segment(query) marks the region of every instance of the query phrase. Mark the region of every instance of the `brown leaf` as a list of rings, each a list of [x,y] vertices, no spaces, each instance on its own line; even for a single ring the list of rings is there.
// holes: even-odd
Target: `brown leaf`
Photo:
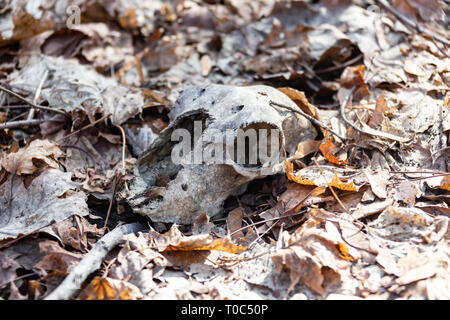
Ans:
[[[354,66],[345,68],[341,76],[340,81],[340,82],[343,87],[348,89],[354,87],[358,87],[364,85],[364,75],[365,69],[364,65],[360,65],[358,66]]]
[[[61,222],[55,223],[48,227],[41,229],[40,232],[44,232],[49,234],[53,236],[59,240],[63,245],[68,245],[77,250],[86,252],[89,248],[88,237],[88,233],[92,234],[95,236],[99,236],[103,235],[104,231],[103,229],[100,229],[95,225],[90,224],[85,218],[77,215],[74,216]]]
[[[413,21],[417,21],[417,16],[426,21],[442,17],[443,13],[439,0],[394,0],[392,6],[398,10]]]
[[[322,142],[318,140],[307,140],[309,141],[304,141],[300,142],[297,146],[297,149],[293,157],[294,160],[303,158],[307,155],[314,152],[318,151],[320,146]]]
[[[385,112],[386,112],[387,108],[387,103],[383,96],[379,95],[377,99],[375,109],[368,123],[368,124],[371,128],[378,129],[381,125],[383,121]]]
[[[347,275],[350,265],[350,261],[357,258],[346,249],[349,247],[341,245],[344,241],[341,237],[336,226],[331,222],[327,221],[323,223],[318,223],[320,222],[313,218],[307,221],[291,235],[285,235],[279,238],[284,248],[275,252],[272,259],[275,264],[275,269],[278,273],[282,270],[288,270],[290,275],[291,283],[288,291],[292,290],[296,284],[302,282],[320,295],[324,295],[330,282],[334,282],[342,277]]]
[[[278,91],[279,90],[285,94],[299,106],[301,110],[313,117],[317,119],[318,119],[318,111],[316,107],[309,103],[304,93],[295,89],[287,87],[282,87],[284,88],[278,88]]]
[[[83,256],[82,254],[68,251],[60,247],[57,241],[47,240],[39,244],[41,252],[47,254],[32,268],[36,270],[55,271],[64,274],[70,271],[70,269],[77,265]]]
[[[238,207],[230,212],[227,217],[227,225],[228,233],[233,235],[231,237],[234,239],[239,239],[243,237],[244,235],[242,231],[237,232],[235,233],[236,230],[241,229],[242,225],[242,221],[243,215],[242,208]]]
[[[150,233],[153,237],[153,243],[152,248],[156,248],[159,252],[176,251],[201,251],[216,250],[231,253],[239,253],[244,251],[248,248],[242,246],[238,246],[233,243],[230,238],[225,238],[213,239],[212,236],[204,234],[192,236],[184,236],[179,230],[175,224],[173,224],[169,231],[162,235],[155,232]]]
[[[297,183],[305,185],[315,185],[314,182],[310,180],[304,179],[299,175],[295,175],[294,172],[293,168],[293,164],[289,162],[285,159],[286,170],[286,174],[288,179]]]
[[[53,168],[58,168],[59,166],[56,160],[64,154],[55,144],[50,142],[47,140],[33,140],[27,147],[19,149],[17,152],[8,154],[7,156],[2,159],[2,167],[10,173],[15,172],[16,175],[31,174],[35,173],[39,169],[48,167]]]

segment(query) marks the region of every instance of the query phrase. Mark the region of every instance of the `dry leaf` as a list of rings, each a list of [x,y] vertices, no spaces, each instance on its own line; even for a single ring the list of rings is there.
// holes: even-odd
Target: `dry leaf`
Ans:
[[[446,174],[448,175],[445,175],[440,184],[440,188],[447,191],[450,191],[450,174]]]
[[[309,103],[304,93],[295,89],[286,87],[282,88],[278,88],[278,91],[279,90],[285,94],[299,106],[302,111],[317,119],[318,119],[318,111],[316,107]]]
[[[298,144],[294,155],[292,158],[293,160],[298,159],[304,158],[307,155],[314,152],[318,151],[320,146],[322,142],[318,140],[306,140],[308,141],[303,141]]]
[[[320,187],[335,187],[342,190],[347,191],[358,191],[362,184],[358,186],[353,183],[354,182],[345,178],[346,177],[339,178],[337,174],[337,169],[339,168],[322,167],[322,173],[318,168],[312,167],[307,167],[298,171],[295,174],[293,171],[293,164],[285,160],[286,170],[286,174],[289,180],[293,181],[300,184],[307,185],[314,185]],[[352,179],[356,179],[355,175]]]
[[[227,220],[227,224],[228,234],[230,234],[232,239],[237,239],[235,240],[241,239],[244,235],[242,231],[236,232],[237,230],[241,229],[243,216],[242,208],[238,207],[230,212],[228,215]]]
[[[335,157],[336,150],[337,148],[333,143],[333,138],[328,136],[324,140],[321,144],[319,148],[322,153],[326,159],[330,162],[334,164],[340,165],[344,165],[348,162],[339,160]]]
[[[320,295],[324,295],[327,289],[324,285],[333,282],[339,281],[342,276],[347,276],[351,264],[348,262],[357,258],[348,253],[347,247],[342,244],[344,241],[337,230],[337,228],[332,222],[326,221],[324,225],[313,219],[309,219],[291,235],[285,234],[280,240],[283,246],[283,249],[278,250],[273,254],[272,259],[275,264],[275,269],[278,273],[282,270],[288,270],[290,275],[291,283],[288,291],[291,291],[297,283],[302,282]]]
[[[64,154],[57,145],[46,140],[33,140],[27,147],[19,149],[17,152],[9,154],[2,159],[2,167],[10,173],[14,172],[17,175],[31,174],[35,173],[38,169],[42,169],[47,167],[54,168],[58,168],[59,164],[56,160]]]
[[[40,251],[46,255],[32,268],[35,270],[42,270],[50,272],[54,272],[56,271],[60,274],[65,274],[69,272],[75,266],[76,266],[83,256],[81,253],[71,252],[64,249],[59,246],[58,242],[50,240],[46,240],[39,243]]]
[[[0,212],[4,213],[0,218],[0,240],[34,232],[55,222],[60,222],[73,215],[77,215],[84,216],[89,214],[89,210],[86,202],[86,196],[84,193],[77,191],[77,185],[71,179],[72,174],[70,172],[64,173],[55,169],[47,169],[32,181],[30,185],[26,189],[20,178],[16,177],[11,188],[11,177],[0,186]]]
[[[89,249],[88,237],[88,233],[89,233],[95,236],[100,236],[104,234],[104,229],[100,229],[95,225],[90,224],[84,217],[76,215],[61,222],[55,223],[48,227],[41,229],[40,232],[47,233],[53,236],[59,240],[63,245],[68,245],[77,250],[85,252]]]
[[[242,246],[238,246],[233,243],[230,238],[223,238],[213,239],[212,236],[203,234],[192,236],[184,236],[179,230],[175,224],[173,224],[169,231],[162,235],[155,232],[151,232],[152,240],[152,248],[154,248],[161,252],[176,251],[201,251],[216,250],[231,253],[239,253],[244,251],[248,248]]]
[[[2,288],[17,277],[16,271],[19,267],[20,269],[20,264],[13,259],[2,251],[0,251],[0,289]]]
[[[80,294],[77,299],[88,300],[126,300],[139,299],[143,297],[142,293],[140,291],[137,287],[130,283],[125,281],[114,279],[106,277],[102,277],[96,276],[91,282]]]
[[[375,109],[368,123],[368,125],[372,128],[376,129],[380,127],[383,121],[385,112],[386,112],[387,108],[387,103],[383,96],[379,95],[377,99]]]
[[[362,65],[358,66],[353,66],[345,68],[341,76],[340,81],[341,85],[346,88],[348,89],[354,87],[358,87],[364,85],[364,75],[365,67]]]

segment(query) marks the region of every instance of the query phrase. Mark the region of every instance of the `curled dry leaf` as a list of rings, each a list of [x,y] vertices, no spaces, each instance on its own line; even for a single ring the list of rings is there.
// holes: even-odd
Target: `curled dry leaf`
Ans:
[[[239,253],[245,251],[248,247],[239,246],[235,245],[229,237],[214,239],[209,235],[184,236],[174,224],[167,233],[163,234],[155,233],[150,233],[153,238],[153,248],[157,248],[159,252],[178,251],[203,251],[216,250],[231,253]]]
[[[301,159],[303,158],[307,155],[318,151],[320,146],[322,142],[318,140],[306,140],[308,141],[303,141],[298,144],[294,155],[291,159]]]
[[[283,88],[278,88],[278,91],[279,90],[285,94],[292,100],[297,104],[302,111],[317,119],[318,119],[318,111],[316,107],[309,103],[304,93],[295,89],[287,87]]]
[[[337,159],[335,155],[337,148],[333,143],[333,138],[329,136],[324,139],[319,148],[321,152],[327,160],[331,163],[339,165],[343,165],[347,164],[347,161]]]
[[[16,175],[33,174],[39,169],[48,167],[53,168],[58,168],[59,166],[56,160],[64,154],[57,145],[47,140],[33,140],[27,147],[19,149],[17,152],[9,154],[2,159],[2,167],[7,171],[11,173],[15,173]]]
[[[44,232],[49,234],[53,236],[59,240],[61,244],[71,246],[71,247],[80,251],[87,251],[89,248],[88,233],[92,234],[96,236],[100,236],[104,234],[104,229],[100,229],[95,225],[90,224],[84,217],[75,215],[67,219],[60,222],[55,223],[48,227],[41,229],[40,232]]]
[[[351,179],[344,176],[338,177],[338,168],[321,166],[322,172],[317,167],[307,167],[294,173],[293,168],[293,164],[285,160],[286,172],[288,179],[297,183],[305,185],[314,185],[320,187],[334,187],[346,191],[358,191],[361,186],[366,183],[361,172],[356,175],[352,175]]]

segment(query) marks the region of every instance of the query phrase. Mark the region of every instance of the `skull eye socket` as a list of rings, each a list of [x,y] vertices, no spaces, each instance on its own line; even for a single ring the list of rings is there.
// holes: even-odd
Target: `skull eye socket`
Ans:
[[[259,123],[253,123],[245,127],[237,130],[232,149],[228,145],[228,154],[232,156],[233,161],[239,165],[248,168],[260,168],[265,164],[272,160],[278,161],[282,143],[282,137],[280,131],[275,126],[263,122]]]

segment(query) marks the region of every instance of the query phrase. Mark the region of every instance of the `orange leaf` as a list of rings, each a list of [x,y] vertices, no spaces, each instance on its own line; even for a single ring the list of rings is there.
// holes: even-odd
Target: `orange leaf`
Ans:
[[[93,292],[95,296],[96,299],[101,300],[110,299],[114,299],[116,295],[116,291],[112,288],[107,279],[102,277],[96,276],[92,281],[93,288]]]
[[[336,148],[336,146],[334,145],[331,137],[326,137],[324,141],[320,146],[319,148],[322,153],[327,160],[331,163],[339,165],[344,165],[348,162],[339,160],[335,157],[333,153],[335,152]]]
[[[358,87],[364,85],[364,75],[365,67],[362,65],[358,65],[360,66],[355,66],[347,67],[343,72],[341,76],[340,81],[341,85],[346,88],[351,88],[355,86]]]
[[[286,154],[285,157],[285,162],[284,160],[286,167],[286,173],[288,180],[290,180],[300,184],[307,185],[314,185],[316,184],[312,181],[307,179],[303,179],[301,178],[303,177],[294,175],[293,164],[287,161],[286,158]]]
[[[442,180],[440,186],[441,189],[445,190],[450,191],[450,175],[446,175]]]
[[[182,242],[176,246],[168,246],[164,251],[205,251],[214,250],[221,251],[229,253],[239,253],[245,251],[247,247],[235,245],[229,238],[220,238],[218,239],[210,239],[206,242],[191,243],[189,242],[184,243]]]
[[[341,259],[349,261],[357,261],[358,259],[350,255],[348,247],[345,243],[339,242],[337,245],[338,252]]]
[[[343,183],[341,179],[339,179],[339,178],[336,171],[334,171],[334,176],[330,184],[330,186],[335,187],[341,190],[348,191],[357,191],[357,189],[353,183],[354,182],[347,183]]]

